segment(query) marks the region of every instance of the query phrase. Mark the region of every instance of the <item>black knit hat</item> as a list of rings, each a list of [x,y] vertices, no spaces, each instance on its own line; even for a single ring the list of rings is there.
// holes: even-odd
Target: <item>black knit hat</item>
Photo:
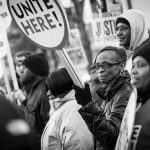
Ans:
[[[49,67],[47,59],[43,54],[36,54],[28,56],[24,61],[23,64],[33,72],[38,75],[43,76],[48,76],[49,72]]]
[[[128,22],[129,21],[124,18],[118,17],[116,21],[116,25],[119,23],[123,23],[129,26],[130,28],[130,23]]]
[[[132,61],[135,57],[140,56],[141,56],[146,59],[150,66],[150,40],[148,40],[144,42],[141,46],[136,49],[135,50],[134,55],[133,53]]]

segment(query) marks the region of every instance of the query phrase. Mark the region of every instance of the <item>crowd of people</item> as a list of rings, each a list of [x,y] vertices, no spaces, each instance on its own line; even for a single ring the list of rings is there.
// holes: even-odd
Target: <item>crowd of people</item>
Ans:
[[[17,53],[14,58],[14,62],[19,88],[19,89],[13,92],[13,100],[10,101],[6,98],[5,93],[1,92],[0,97],[1,104],[0,115],[1,122],[0,125],[0,138],[2,150],[8,150],[12,149],[21,150],[101,150],[114,150],[119,133],[124,113],[134,87],[137,89],[137,108],[135,114],[135,119],[132,136],[130,142],[130,150],[146,150],[150,149],[150,116],[148,115],[150,102],[150,42],[149,29],[143,14],[139,10],[129,9],[116,18],[116,34],[120,44],[120,47],[110,46],[106,46],[99,51],[92,66],[90,72],[91,78],[90,82],[86,82],[84,88],[75,85],[68,72],[64,67],[55,70],[50,73],[47,57],[43,54],[32,54],[27,51]],[[17,104],[19,100],[20,105]]]

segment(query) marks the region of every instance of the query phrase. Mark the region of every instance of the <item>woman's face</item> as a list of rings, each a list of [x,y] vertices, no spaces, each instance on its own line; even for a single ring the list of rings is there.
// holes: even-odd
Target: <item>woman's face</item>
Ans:
[[[138,90],[143,91],[147,88],[150,83],[150,66],[148,62],[143,57],[139,56],[138,56],[134,58],[133,63],[132,69],[131,72],[131,81],[134,86],[135,84],[135,86]]]
[[[97,69],[98,77],[101,83],[104,85],[108,83],[113,79],[120,74],[120,72],[123,68],[121,64],[121,63],[118,62],[116,53],[113,51],[104,51],[100,53],[97,57],[95,66],[98,66],[96,67]]]

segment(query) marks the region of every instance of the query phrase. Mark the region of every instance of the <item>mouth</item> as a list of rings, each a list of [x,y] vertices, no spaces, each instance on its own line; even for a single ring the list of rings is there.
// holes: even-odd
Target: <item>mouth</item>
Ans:
[[[139,81],[139,79],[137,78],[131,78],[131,82],[134,84],[138,83]]]
[[[122,42],[126,39],[123,38],[118,38],[119,41]]]

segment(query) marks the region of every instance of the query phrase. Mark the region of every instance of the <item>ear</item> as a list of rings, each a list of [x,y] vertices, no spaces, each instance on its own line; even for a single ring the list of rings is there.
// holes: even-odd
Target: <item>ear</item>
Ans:
[[[125,62],[121,62],[120,65],[120,70],[123,71],[126,65],[126,63]]]

